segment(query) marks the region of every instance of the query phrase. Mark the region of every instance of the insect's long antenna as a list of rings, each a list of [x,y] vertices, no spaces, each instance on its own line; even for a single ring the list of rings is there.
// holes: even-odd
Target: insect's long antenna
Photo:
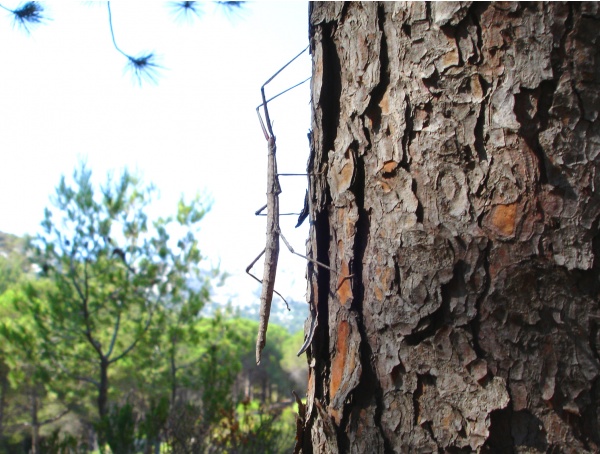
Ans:
[[[308,77],[300,82],[286,89],[274,96],[265,101],[266,103],[270,102],[289,91],[303,84],[312,78]],[[264,106],[266,107],[265,103],[261,103],[256,107],[256,111],[259,119],[260,124],[266,139],[268,140],[269,136],[264,124],[263,120],[260,114],[260,107]],[[268,117],[268,111],[267,114]]]
[[[273,137],[273,133],[268,110],[267,103],[288,91],[306,82],[310,77],[276,95],[267,101],[265,94],[265,86],[269,83],[286,68],[306,51],[310,47],[308,46],[289,61],[274,74],[261,86],[262,102],[256,109],[262,129],[266,139]],[[259,110],[262,105],[265,113],[265,121],[264,123]],[[266,121],[266,127],[264,126]]]
[[[274,74],[262,85],[261,90],[279,74],[288,66],[305,52],[309,47],[308,45],[306,48],[305,48],[288,62],[282,67]]]
[[[267,104],[268,103],[291,90],[303,84],[312,78],[310,76],[305,79],[286,89],[274,96],[266,100]],[[258,107],[257,105],[257,110],[262,106],[263,106],[262,102]]]

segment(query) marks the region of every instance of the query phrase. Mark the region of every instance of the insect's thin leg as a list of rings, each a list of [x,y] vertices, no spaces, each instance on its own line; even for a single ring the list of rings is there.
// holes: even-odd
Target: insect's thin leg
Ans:
[[[251,269],[258,260],[264,255],[266,249],[262,249],[264,250],[250,263],[246,269],[246,273],[249,275],[262,285],[263,281],[254,275],[250,272]],[[276,294],[283,300],[287,307],[288,311],[291,311],[290,307],[287,301],[280,293],[275,290],[273,290],[275,294]]]
[[[282,231],[278,231],[281,238],[291,253],[292,253],[303,258],[308,261],[319,266],[329,270],[335,273],[336,271],[332,268],[314,259],[310,258],[295,251],[285,238],[281,232]],[[353,277],[353,274],[346,276],[342,279],[342,282],[348,279]]]
[[[298,216],[301,214],[299,213],[279,213],[279,216]],[[257,216],[269,216],[266,214],[262,213],[258,213]]]
[[[308,348],[312,342],[312,341],[317,324],[318,326],[318,321],[316,316],[311,311],[310,316],[311,314],[311,320],[309,329],[305,340],[303,344],[297,353],[297,356],[299,356],[305,352]]]
[[[264,255],[265,251],[265,249],[263,249],[263,251],[250,263],[246,269],[246,273],[253,277],[254,278],[259,282],[262,284],[262,281],[250,273],[250,270],[259,259]]]
[[[264,216],[267,214],[262,214],[262,211],[266,209],[267,208],[267,204],[265,204],[259,209],[255,212],[255,215],[258,216]]]

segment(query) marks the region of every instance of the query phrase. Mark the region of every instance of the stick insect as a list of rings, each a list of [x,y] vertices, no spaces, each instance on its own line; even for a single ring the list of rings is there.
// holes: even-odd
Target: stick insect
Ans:
[[[246,269],[247,273],[262,285],[260,300],[261,302],[259,328],[256,346],[256,360],[258,365],[261,359],[261,353],[266,343],[266,336],[273,294],[277,294],[288,305],[282,295],[274,289],[279,253],[279,239],[281,238],[290,252],[303,258],[308,261],[331,270],[328,266],[295,251],[282,234],[279,224],[279,196],[281,189],[279,182],[279,176],[285,174],[278,174],[276,156],[276,140],[273,132],[268,109],[268,103],[279,96],[309,80],[308,78],[267,100],[265,94],[265,86],[269,83],[289,65],[308,49],[308,46],[281,68],[261,86],[262,103],[256,109],[263,133],[268,143],[267,186],[267,204],[256,211],[255,215],[260,215],[265,208],[267,209],[267,220],[266,243],[265,249],[254,259]],[[253,275],[250,271],[253,266],[264,254],[264,274],[262,280]],[[262,106],[265,117],[264,122],[260,112]]]

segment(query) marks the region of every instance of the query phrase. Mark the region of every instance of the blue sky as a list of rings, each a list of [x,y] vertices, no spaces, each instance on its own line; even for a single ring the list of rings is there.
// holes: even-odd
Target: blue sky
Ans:
[[[10,15],[0,10],[0,231],[21,235],[37,233],[45,209],[61,175],[71,175],[81,158],[86,160],[98,182],[104,181],[107,172],[127,168],[140,172],[145,181],[157,185],[162,196],[153,209],[164,216],[173,212],[181,193],[189,199],[199,192],[211,196],[214,207],[203,222],[199,240],[205,257],[232,275],[215,297],[220,303],[230,300],[235,304],[257,304],[257,286],[243,271],[265,245],[265,218],[254,216],[254,211],[265,203],[266,181],[266,144],[254,110],[260,102],[260,86],[270,75],[308,44],[308,4],[304,2],[250,2],[242,15],[228,17],[211,4],[205,4],[203,16],[189,25],[175,22],[164,2],[112,2],[113,23],[118,46],[131,55],[150,50],[159,55],[163,70],[157,84],[136,85],[124,70],[125,58],[112,47],[105,3],[50,2],[44,3],[51,20],[27,33],[12,27]],[[270,111],[278,144],[279,172],[304,172],[308,155],[307,133],[310,125],[309,84],[304,85],[273,102]],[[291,299],[305,300],[304,261],[283,250],[276,288]],[[282,211],[300,211],[307,182],[301,177],[282,178]],[[306,54],[266,88],[271,95],[310,75],[310,57]],[[282,218],[282,229],[297,251],[303,251],[308,226],[295,230],[293,217]],[[18,3],[4,2],[5,6],[15,8]]]

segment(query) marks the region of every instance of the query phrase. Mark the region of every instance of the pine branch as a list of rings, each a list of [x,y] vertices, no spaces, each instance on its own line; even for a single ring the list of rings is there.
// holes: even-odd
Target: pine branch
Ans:
[[[243,16],[243,12],[245,11],[245,7],[246,1],[216,1],[217,6],[222,9],[225,15],[231,20],[235,18]]]
[[[125,72],[131,72],[134,80],[140,85],[145,81],[156,83],[162,66],[158,62],[157,55],[153,52],[141,52],[134,56],[124,51],[118,46],[115,35],[112,17],[111,2],[107,1],[107,7],[110,33],[114,48],[126,58]],[[44,22],[48,19],[44,14],[44,8],[40,2],[30,1],[22,4],[14,10],[0,4],[0,7],[13,15],[13,23],[24,30],[29,34],[32,27]],[[177,21],[190,22],[203,15],[203,10],[200,2],[192,1],[173,1],[168,3]],[[223,10],[224,14],[232,18],[241,14],[245,7],[245,1],[215,1],[216,5]]]
[[[112,18],[111,4],[110,0],[107,4],[109,24],[110,31],[113,44],[116,50],[128,59],[125,69],[127,71],[131,71],[134,79],[140,86],[144,80],[157,83],[158,71],[161,67],[157,62],[157,56],[152,52],[142,53],[137,56],[133,56],[120,49],[116,42]]]
[[[23,29],[26,33],[30,34],[30,27],[32,27],[40,24],[47,20],[43,13],[44,9],[41,3],[33,1],[29,1],[20,5],[18,8],[13,10],[0,4],[0,8],[10,12],[13,16],[13,25]]]
[[[172,1],[167,4],[171,10],[171,12],[174,17],[176,22],[187,23],[191,23],[194,19],[199,18],[203,15],[203,11],[200,2],[192,1]]]

